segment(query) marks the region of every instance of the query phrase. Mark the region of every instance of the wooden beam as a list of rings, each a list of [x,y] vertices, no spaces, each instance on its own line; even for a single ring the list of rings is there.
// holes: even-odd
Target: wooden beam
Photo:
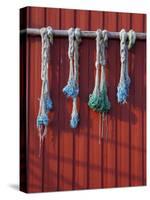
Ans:
[[[20,32],[21,36],[23,34],[26,34],[36,36],[40,36],[40,29],[36,28],[29,28],[25,29],[22,29]],[[68,30],[53,30],[53,32],[54,36],[59,37],[67,37],[68,35]],[[95,38],[96,36],[96,32],[94,31],[81,31],[81,37],[90,38]],[[119,39],[119,32],[108,32],[108,37],[111,39]],[[146,40],[146,33],[138,32],[136,32],[136,35],[137,39],[142,40]]]

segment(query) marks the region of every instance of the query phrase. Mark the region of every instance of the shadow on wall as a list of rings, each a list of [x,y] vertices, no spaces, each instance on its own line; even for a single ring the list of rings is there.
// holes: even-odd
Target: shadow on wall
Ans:
[[[119,41],[109,41],[109,46],[107,52],[107,61],[106,72],[108,91],[108,95],[112,106],[110,112],[111,120],[123,121],[125,122],[134,124],[138,123],[136,116],[135,111],[146,112],[145,96],[141,97],[140,94],[145,94],[142,92],[146,90],[145,79],[145,74],[140,75],[143,71],[144,73],[143,64],[145,68],[144,60],[145,60],[145,43],[139,40],[129,54],[129,75],[131,79],[131,83],[129,93],[128,103],[124,105],[121,105],[117,103],[116,93],[120,75],[120,56]],[[68,98],[63,94],[62,89],[67,83],[69,72],[68,47],[67,39],[62,39],[60,38],[55,40],[56,46],[52,46],[50,60],[49,74],[50,78],[51,97],[52,97],[54,104],[53,110],[49,115],[50,120],[49,127],[53,128],[57,127],[59,122],[61,121],[61,131],[67,131],[71,132],[69,125],[71,115],[72,107],[72,100]],[[80,86],[80,91],[78,100],[78,104],[80,117],[80,121],[89,115],[89,110],[90,110],[87,104],[88,103],[89,95],[93,90],[94,86],[95,72],[95,40],[89,40],[86,44],[85,40],[82,44],[81,42],[80,53],[79,82]],[[81,52],[85,51],[89,58],[81,59]],[[88,123],[80,123],[80,129],[84,129],[88,124]],[[80,72],[81,66],[88,67],[88,70]],[[38,113],[38,110],[39,103],[38,102],[36,108],[37,110],[35,113]],[[88,87],[88,92],[85,92],[85,87]],[[63,46],[63,52],[60,51],[62,44]],[[141,56],[142,57],[137,56],[139,52],[141,52]],[[88,76],[88,78],[81,78],[84,76]],[[40,65],[39,67],[38,73],[40,73]],[[31,114],[33,108],[30,108]],[[35,97],[36,101],[39,97]],[[36,123],[36,116],[34,116],[35,120]],[[57,131],[53,130],[54,134]],[[90,113],[92,116],[92,111]],[[143,101],[141,100],[143,97]],[[87,110],[85,113],[85,109]],[[55,135],[54,138],[55,141]]]
[[[50,137],[48,136],[46,140],[50,145],[54,145],[50,148],[57,148],[58,136],[65,133],[63,132],[67,132],[67,136],[72,133],[79,134],[79,129],[84,131],[80,132],[80,135],[85,133],[87,131],[88,123],[85,119],[86,115],[91,115],[90,118],[94,117],[93,116],[93,112],[89,109],[87,104],[89,95],[92,91],[94,87],[95,63],[95,41],[91,40],[87,43],[92,49],[86,48],[83,43],[79,51],[86,51],[89,59],[86,58],[81,60],[80,65],[86,67],[85,62],[89,70],[80,72],[80,85],[82,85],[80,89],[79,101],[80,125],[76,130],[72,130],[69,126],[69,122],[71,113],[72,105],[72,100],[66,98],[62,91],[63,88],[66,84],[68,79],[69,69],[69,62],[67,54],[68,46],[66,41],[61,44],[61,39],[58,39],[58,44],[60,41],[60,45],[64,45],[63,51],[64,51],[62,56],[60,56],[60,47],[58,46],[53,48],[53,51],[51,51],[51,62],[50,67],[52,71],[49,71],[51,78],[50,85],[52,89],[51,91],[51,95],[54,102],[54,106],[53,110],[49,115],[50,120],[49,127],[51,131]],[[129,74],[131,78],[131,84],[129,94],[128,104],[124,105],[118,105],[116,97],[116,91],[119,80],[120,72],[120,63],[119,46],[119,42],[114,41],[109,43],[108,62],[106,68],[106,72],[108,89],[108,93],[112,106],[109,116],[108,116],[112,122],[112,129],[109,131],[112,133],[114,132],[113,128],[117,122],[123,121],[127,123],[131,123],[134,124],[139,123],[136,112],[146,112],[145,103],[145,97],[139,96],[139,94],[144,94],[143,91],[145,91],[146,86],[145,83],[145,73],[142,77],[141,74],[144,69],[140,70],[144,64],[144,53],[143,60],[139,61],[141,60],[135,56],[140,52],[138,51],[145,52],[145,43],[139,42],[135,47],[129,55]],[[64,156],[62,157],[57,153],[56,155],[48,153],[49,146],[45,144],[44,149],[44,156],[50,159],[45,159],[46,161],[47,169],[50,169],[50,164],[53,160],[57,161],[59,156],[59,162],[63,162],[72,169],[74,167],[73,164],[81,168],[87,169],[87,162],[76,160],[71,159]],[[69,179],[60,173],[59,175],[59,179],[68,185],[72,185],[72,175]],[[90,173],[93,171],[97,171],[97,173],[101,173],[102,170],[100,165],[96,165],[89,163]],[[141,153],[146,151],[141,147],[133,144],[130,146],[130,150],[136,152],[134,151]],[[112,168],[107,168],[103,167],[103,173],[110,174],[115,176],[116,169]],[[116,170],[119,177],[128,177],[131,172],[121,171]],[[122,147],[125,149],[129,149],[129,145],[131,145],[121,141],[122,142],[117,141],[117,147]],[[32,157],[38,156],[38,148],[36,149],[31,147],[30,152]],[[143,177],[130,174],[132,180],[136,180],[142,183]],[[98,141],[98,135],[93,134],[89,134],[89,139],[92,140]],[[113,135],[114,139],[109,137],[107,142],[110,144],[116,145],[116,141]],[[49,171],[53,181],[58,176],[55,172]],[[40,180],[39,174],[38,174],[31,170],[32,176]],[[37,162],[32,159],[32,164],[34,165],[34,169],[39,167]],[[87,85],[89,91],[85,93],[84,89]],[[80,187],[80,183],[76,182],[74,184],[78,187]],[[84,83],[81,77],[88,75],[90,77],[84,77]],[[37,113],[31,110],[36,108],[32,108],[31,106],[30,112]],[[59,59],[55,60],[55,57],[56,53]],[[56,79],[59,80],[56,85]],[[144,98],[144,102],[140,99]],[[35,120],[36,122],[36,116],[34,116]],[[36,130],[36,123],[34,127]],[[35,185],[34,185],[34,187],[40,187]],[[117,44],[114,46],[114,42]],[[36,100],[39,97],[35,97]],[[38,113],[38,105],[37,107],[37,111]],[[80,55],[81,58],[81,52]],[[49,130],[48,133],[49,136]],[[38,139],[38,133],[37,136]]]
[[[129,53],[129,75],[131,79],[131,83],[129,92],[128,103],[123,105],[118,104],[117,101],[116,94],[117,90],[117,86],[119,82],[120,73],[120,63],[119,42],[113,41],[109,42],[109,46],[107,54],[107,62],[106,71],[108,91],[108,95],[112,105],[110,112],[111,119],[115,118],[116,120],[128,122],[134,124],[138,123],[134,110],[142,112],[145,112],[146,110],[145,96],[141,97],[141,96],[146,89],[145,80],[145,74],[141,74],[144,70],[143,68],[145,56],[143,53],[143,60],[142,60],[136,56],[139,52],[145,52],[145,46],[144,42],[140,41],[136,45]],[[69,121],[67,126],[65,126],[66,122],[65,121],[70,119],[71,112],[72,106],[72,100],[67,98],[62,92],[63,87],[67,84],[68,77],[69,73],[69,62],[67,52],[69,46],[65,45],[63,50],[64,50],[63,56],[66,58],[61,59],[61,64],[54,61],[55,55],[58,50],[56,47],[51,53],[51,58],[52,76],[53,74],[50,84],[54,89],[53,83],[56,76],[56,65],[60,65],[59,68],[59,76],[63,72],[63,76],[59,77],[59,81],[59,85],[56,85],[56,90],[58,90],[59,96],[59,103],[60,103],[59,107],[64,113],[64,122],[61,128],[61,130],[67,131],[70,130],[69,125]],[[85,70],[85,76],[88,75],[88,80],[84,78],[84,83],[81,77],[84,76],[83,71],[80,74],[80,68],[79,69],[80,90],[79,97],[79,113],[81,113],[80,117],[85,117],[82,114],[82,106],[87,109],[89,114],[89,109],[87,104],[88,102],[89,95],[93,90],[94,86],[95,64],[95,48],[93,51],[89,49],[85,49],[85,45],[82,43],[79,51],[90,51],[90,57],[88,63],[88,66],[83,66],[88,68],[88,74]],[[95,40],[90,40],[88,45],[94,48],[95,46]],[[85,59],[81,59],[80,67],[86,63]],[[51,121],[55,121],[56,114],[52,114]],[[88,89],[88,93],[86,95],[84,89],[87,85]],[[55,97],[54,100],[54,113],[56,108],[55,105]],[[53,89],[51,93],[53,99]],[[116,64],[118,66],[116,70],[115,68]],[[117,43],[115,46],[113,42]],[[112,84],[110,81],[113,81],[113,86]],[[116,52],[114,57],[114,52]],[[81,57],[81,52],[79,56]],[[83,126],[79,128],[84,128]],[[115,79],[115,82],[112,80]],[[140,99],[143,98],[143,101]],[[66,42],[67,45],[67,39]]]
[[[45,152],[44,156],[51,159],[46,159],[47,163],[46,161],[43,166],[46,169],[50,169],[46,171],[49,175],[50,173],[49,183],[45,182],[44,179],[45,176],[43,175],[42,174],[43,178],[40,177],[42,176],[38,173],[35,173],[35,171],[39,171],[38,160],[36,164],[36,161],[32,162],[32,166],[34,170],[31,169],[32,177],[35,180],[37,180],[37,184],[31,185],[29,186],[33,188],[31,189],[39,190],[40,185],[41,185],[41,188],[46,188],[44,189],[50,190],[50,186],[47,184],[49,184],[52,186],[53,180],[54,182],[57,180],[60,182],[64,183],[64,185],[68,185],[69,189],[70,188],[69,186],[75,187],[77,189],[81,189],[82,187],[79,182],[74,180],[73,168],[74,166],[78,166],[80,169],[87,170],[87,162],[83,161],[75,160],[68,158],[64,156],[63,157],[59,157],[59,161],[61,164],[61,162],[65,163],[65,167],[66,165],[70,170],[72,167],[72,176],[68,177],[70,178],[64,176],[64,175],[59,172],[59,174],[55,171],[50,168],[50,163],[54,161],[57,162],[58,162],[58,157],[56,157],[56,155],[49,153],[47,149],[45,147],[44,152]],[[115,177],[116,171],[116,169],[109,167],[103,167],[100,165],[91,164],[89,165],[90,169],[90,173],[96,172],[96,173],[100,175],[102,172],[106,174],[107,175],[111,175]],[[120,171],[117,171],[117,176],[120,178],[127,178],[128,181],[130,171],[129,173],[126,170],[122,171],[124,170]],[[131,180],[133,181],[137,181],[142,184],[143,178],[144,177],[131,174]],[[59,187],[59,183],[56,185],[58,185],[57,188],[52,188],[53,190],[54,191],[58,191],[62,189],[60,188]],[[31,153],[33,157],[35,157],[37,152],[31,149]],[[13,187],[18,190],[17,186],[10,186]],[[45,184],[45,185],[42,186],[41,183]],[[139,148],[138,151],[141,151]],[[44,170],[42,169],[41,169],[42,171]],[[42,180],[42,182],[41,182],[41,178]],[[116,187],[115,184],[114,187]],[[59,179],[58,177],[59,175]]]

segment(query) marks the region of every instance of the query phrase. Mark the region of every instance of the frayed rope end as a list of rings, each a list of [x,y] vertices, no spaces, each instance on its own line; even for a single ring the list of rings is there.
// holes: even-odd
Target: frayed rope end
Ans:
[[[127,100],[129,88],[126,87],[125,84],[123,85],[124,84],[120,85],[117,87],[117,97],[118,103],[119,103],[123,104],[127,102]]]
[[[37,118],[37,126],[38,128],[42,126],[42,125],[47,126],[48,126],[48,122],[49,120],[47,115],[46,114],[44,115],[39,115]]]

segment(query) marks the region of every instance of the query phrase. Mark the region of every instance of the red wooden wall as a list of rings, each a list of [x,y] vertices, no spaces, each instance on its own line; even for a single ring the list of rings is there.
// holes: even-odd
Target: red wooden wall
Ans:
[[[94,86],[95,66],[95,39],[83,39],[80,48],[80,88],[79,101],[80,123],[79,127],[73,131],[69,126],[69,122],[72,106],[72,100],[67,100],[62,91],[68,79],[69,67],[67,52],[68,46],[68,42],[67,38],[54,38],[54,44],[51,51],[51,60],[49,68],[50,88],[51,94],[54,104],[54,110],[49,114],[50,120],[47,137],[45,139],[41,157],[38,157],[39,147],[39,143],[38,132],[36,126],[36,119],[38,111],[41,85],[40,75],[41,65],[41,39],[37,36],[27,36],[23,35],[20,39],[21,65],[20,72],[21,93],[20,94],[21,105],[20,110],[21,129],[20,146],[20,172],[21,190],[28,192],[54,191],[95,188],[131,186],[146,185],[146,84],[146,42],[137,40],[135,47],[129,52],[129,74],[131,78],[131,84],[128,104],[122,105],[118,104],[116,98],[116,89],[119,81],[120,65],[119,40],[109,40],[106,71],[107,75],[108,94],[112,105],[112,108],[108,117],[108,139],[98,143],[98,114],[89,109],[87,104],[89,95],[92,91]],[[67,29],[71,27],[79,27],[83,30],[95,30],[99,28],[111,31],[119,31],[124,27],[126,30],[133,29],[138,32],[146,32],[146,16],[141,14],[135,14],[108,12],[43,8],[28,7],[21,10],[21,29],[28,27],[37,28],[50,25],[55,29]]]

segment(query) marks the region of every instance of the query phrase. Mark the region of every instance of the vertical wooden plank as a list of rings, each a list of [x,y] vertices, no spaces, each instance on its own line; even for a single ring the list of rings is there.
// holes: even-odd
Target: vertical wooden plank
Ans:
[[[80,54],[79,69],[79,89],[80,87],[79,96],[79,107],[80,121],[79,125],[78,130],[73,133],[75,134],[74,141],[75,147],[74,152],[75,150],[74,163],[75,167],[74,174],[75,172],[74,179],[74,189],[86,189],[87,187],[87,179],[88,173],[87,175],[88,163],[88,149],[89,147],[87,141],[88,143],[88,107],[87,103],[88,95],[88,59],[84,59],[89,57],[88,56],[88,50],[89,46],[88,43],[88,39],[83,39],[80,45],[79,56]],[[79,27],[82,30],[87,30],[89,27],[89,12],[87,11],[81,11],[77,10],[75,13],[75,27]]]
[[[59,127],[59,88],[59,62],[60,56],[59,47],[60,39],[56,39],[54,36],[54,39],[53,44],[50,49],[49,71],[49,85],[50,93],[53,103],[53,109],[49,114],[49,118],[50,120],[48,128],[47,137],[45,138],[44,153],[44,191],[55,191],[57,190],[58,180],[58,163],[59,159],[58,150]],[[59,9],[50,9],[46,8],[46,14],[45,12],[46,21],[45,26],[50,26],[54,29],[59,29],[60,27],[60,14]]]
[[[116,87],[118,79],[117,74],[117,70],[118,66],[116,61],[119,57],[119,51],[118,47],[119,41],[117,40],[109,40],[108,44],[107,55],[106,76],[108,92],[108,96],[111,103],[111,109],[107,116],[108,120],[107,128],[108,136],[108,137],[104,139],[103,162],[103,187],[115,187],[116,181],[116,142],[115,144],[116,138],[116,117],[117,119],[116,110]],[[104,29],[108,30],[109,31],[116,31],[117,27],[117,14],[115,13],[107,12],[105,13],[104,14]],[[114,57],[114,53],[115,51],[115,55]]]
[[[145,101],[143,95],[143,91],[144,87],[143,82],[143,71],[144,73],[143,66],[143,61],[144,57],[143,52],[144,51],[143,46],[143,41],[142,41],[137,40],[135,47],[135,56],[133,60],[132,59],[132,63],[134,66],[134,78],[132,81],[132,85],[134,92],[134,98],[132,103],[131,104],[131,112],[135,116],[130,117],[131,127],[131,185],[133,186],[142,185],[142,174],[143,176],[142,167],[142,139],[143,141],[142,134],[143,125],[142,123],[143,119],[142,118],[142,113],[143,105]],[[143,16],[139,14],[132,14],[132,28],[136,31],[142,32],[143,30]],[[133,121],[133,117],[135,118],[135,122]]]
[[[89,186],[87,187],[92,188],[98,188],[102,187],[102,167],[103,163],[101,161],[101,156],[102,146],[103,145],[99,144],[99,128],[100,124],[99,123],[99,114],[95,112],[89,108]],[[89,47],[90,45],[89,52],[89,89],[87,98],[87,102],[88,102],[89,94],[93,92],[93,90],[95,82],[95,70],[96,50],[96,41],[95,39],[93,40],[89,40]],[[103,28],[103,12],[93,11],[91,11],[90,14],[90,19],[89,30],[91,30],[95,31],[99,28]]]
[[[118,107],[117,112],[118,113],[117,116],[117,150],[118,151],[117,156],[117,174],[118,178],[117,182],[118,186],[129,186],[129,143],[129,133],[130,135],[129,128],[129,114],[130,116],[129,107],[129,98],[127,100],[128,103],[126,104],[118,104],[117,107]],[[120,31],[123,27],[127,32],[130,28],[130,14],[124,13],[119,13],[118,16],[118,31]],[[119,71],[118,81],[117,85],[119,82],[120,72],[121,62],[118,67]],[[120,60],[120,53],[118,59]],[[129,96],[130,98],[130,89],[129,91]],[[129,62],[129,66],[130,68],[130,64]]]
[[[146,157],[146,140],[147,136],[146,129],[146,102],[147,104],[146,99],[146,76],[147,72],[146,67],[146,43],[144,40],[143,44],[144,42],[143,47],[144,45],[143,49],[144,47],[143,56],[143,77],[144,75],[143,80],[143,96],[144,98],[143,109],[142,113],[143,117],[142,115],[143,123],[142,121],[143,127],[143,137],[142,135],[143,139],[143,162],[142,160],[143,166],[143,170],[142,168],[143,174],[143,185],[146,185],[146,176],[147,178],[146,171],[146,162],[147,164]],[[147,15],[143,15],[143,32],[147,32],[147,29],[146,25]]]
[[[36,120],[38,112],[39,104],[38,98],[40,97],[41,83],[40,72],[41,74],[41,38],[39,37],[32,37],[31,35],[30,42],[30,47],[29,45],[30,53],[29,74],[29,127],[29,147],[28,145],[29,152],[29,157],[28,155],[29,162],[28,183],[28,192],[42,192],[43,190],[43,156],[39,157],[39,142],[38,131],[36,125]],[[42,8],[30,8],[30,27],[35,28],[33,27],[40,28],[45,25],[44,24],[44,15],[44,9]]]
[[[59,117],[59,124],[60,128],[59,137],[59,182],[58,190],[70,190],[72,189],[73,169],[72,162],[73,164],[73,131],[70,127],[70,120],[72,109],[72,100],[70,99],[66,99],[66,97],[63,93],[62,91],[63,87],[67,84],[69,73],[69,69],[68,48],[68,38],[63,38],[61,39],[60,48],[61,48],[60,52],[60,97],[59,102],[60,106]],[[61,12],[61,29],[69,29],[70,27],[74,27],[74,14],[73,10],[68,10],[62,9]]]

